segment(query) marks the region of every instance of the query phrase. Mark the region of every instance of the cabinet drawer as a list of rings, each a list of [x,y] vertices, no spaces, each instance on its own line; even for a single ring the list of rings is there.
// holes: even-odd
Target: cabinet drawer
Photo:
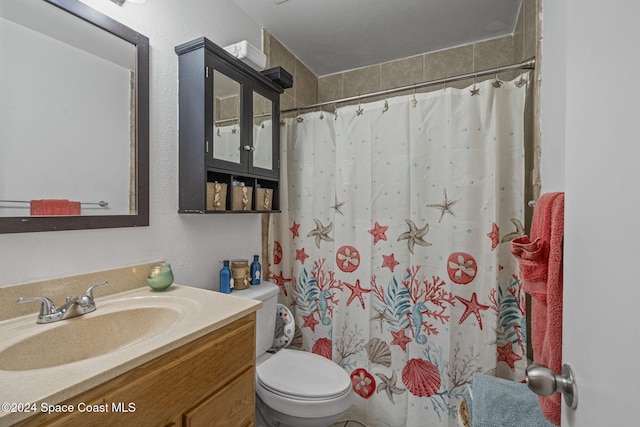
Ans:
[[[200,403],[190,410],[185,413],[183,427],[211,427],[244,426],[253,424],[255,405],[255,391],[254,387],[255,375],[255,370],[251,368],[226,386],[217,391],[211,396]]]

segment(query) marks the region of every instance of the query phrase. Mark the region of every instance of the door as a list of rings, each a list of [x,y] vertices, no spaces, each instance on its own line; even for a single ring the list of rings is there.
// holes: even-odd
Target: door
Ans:
[[[212,104],[208,107],[213,110],[213,119],[205,121],[211,126],[207,130],[212,136],[213,143],[211,147],[207,146],[206,157],[208,166],[232,172],[246,173],[248,161],[248,151],[244,147],[250,143],[250,136],[246,134],[246,130],[251,128],[243,121],[247,119],[247,88],[241,76],[238,72],[211,53],[207,52],[208,78],[212,78],[211,93],[205,98]]]
[[[565,203],[563,361],[574,367],[579,395],[576,411],[563,406],[562,427],[623,427],[640,425],[637,408],[640,404],[640,372],[638,365],[640,354],[640,282],[635,274],[640,265],[640,252],[636,244],[640,236],[640,89],[638,73],[640,62],[637,52],[640,30],[637,20],[640,15],[640,3],[628,0],[568,0],[564,2],[544,1],[543,24],[542,87],[562,81],[567,91],[541,91],[542,158],[544,163],[545,148],[564,144],[564,183],[545,182],[544,165],[542,169],[543,192],[565,190]],[[554,117],[565,117],[560,126],[545,126],[545,118],[555,111]],[[547,168],[553,169],[553,158],[546,157]]]

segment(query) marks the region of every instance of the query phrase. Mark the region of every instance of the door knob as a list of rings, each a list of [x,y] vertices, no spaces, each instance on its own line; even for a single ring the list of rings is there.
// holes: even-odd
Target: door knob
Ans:
[[[525,373],[527,386],[535,393],[542,396],[549,396],[556,392],[562,393],[566,404],[574,410],[577,406],[578,397],[577,392],[577,386],[575,382],[575,377],[572,369],[568,364],[563,364],[562,370],[560,375],[556,375],[548,367],[538,364],[529,364],[526,369]]]

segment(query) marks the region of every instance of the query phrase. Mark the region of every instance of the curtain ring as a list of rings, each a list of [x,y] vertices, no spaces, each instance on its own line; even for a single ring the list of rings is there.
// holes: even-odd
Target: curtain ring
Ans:
[[[336,102],[333,102],[334,108],[334,120],[337,120],[338,117],[337,104]]]
[[[474,79],[473,88],[470,90],[471,96],[479,95],[480,91],[480,89],[476,87],[477,81],[477,74],[474,74]]]
[[[494,88],[498,88],[502,87],[503,83],[498,77],[498,71],[496,67],[495,79],[493,83],[492,81],[492,85]]]
[[[298,108],[298,116],[296,117],[296,121],[299,123],[303,122],[304,120],[303,116],[302,118],[301,115],[301,110],[302,109]]]
[[[361,99],[359,94],[358,99],[358,109],[356,111],[356,115],[358,116],[362,115],[364,110],[363,109],[361,105]]]
[[[388,94],[386,90],[385,93],[384,105],[383,108],[382,113],[385,113],[389,108],[389,104],[387,98]]]
[[[413,93],[411,101],[412,106],[414,109],[417,105],[416,92],[416,83],[414,83],[413,86]]]

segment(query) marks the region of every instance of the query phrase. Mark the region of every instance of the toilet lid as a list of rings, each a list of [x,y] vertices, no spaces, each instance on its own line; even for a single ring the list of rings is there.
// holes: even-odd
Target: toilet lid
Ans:
[[[258,381],[266,388],[283,395],[294,396],[306,398],[325,398],[337,396],[342,394],[352,386],[348,374],[338,365],[324,357],[312,353],[301,351],[282,349],[256,368]]]

